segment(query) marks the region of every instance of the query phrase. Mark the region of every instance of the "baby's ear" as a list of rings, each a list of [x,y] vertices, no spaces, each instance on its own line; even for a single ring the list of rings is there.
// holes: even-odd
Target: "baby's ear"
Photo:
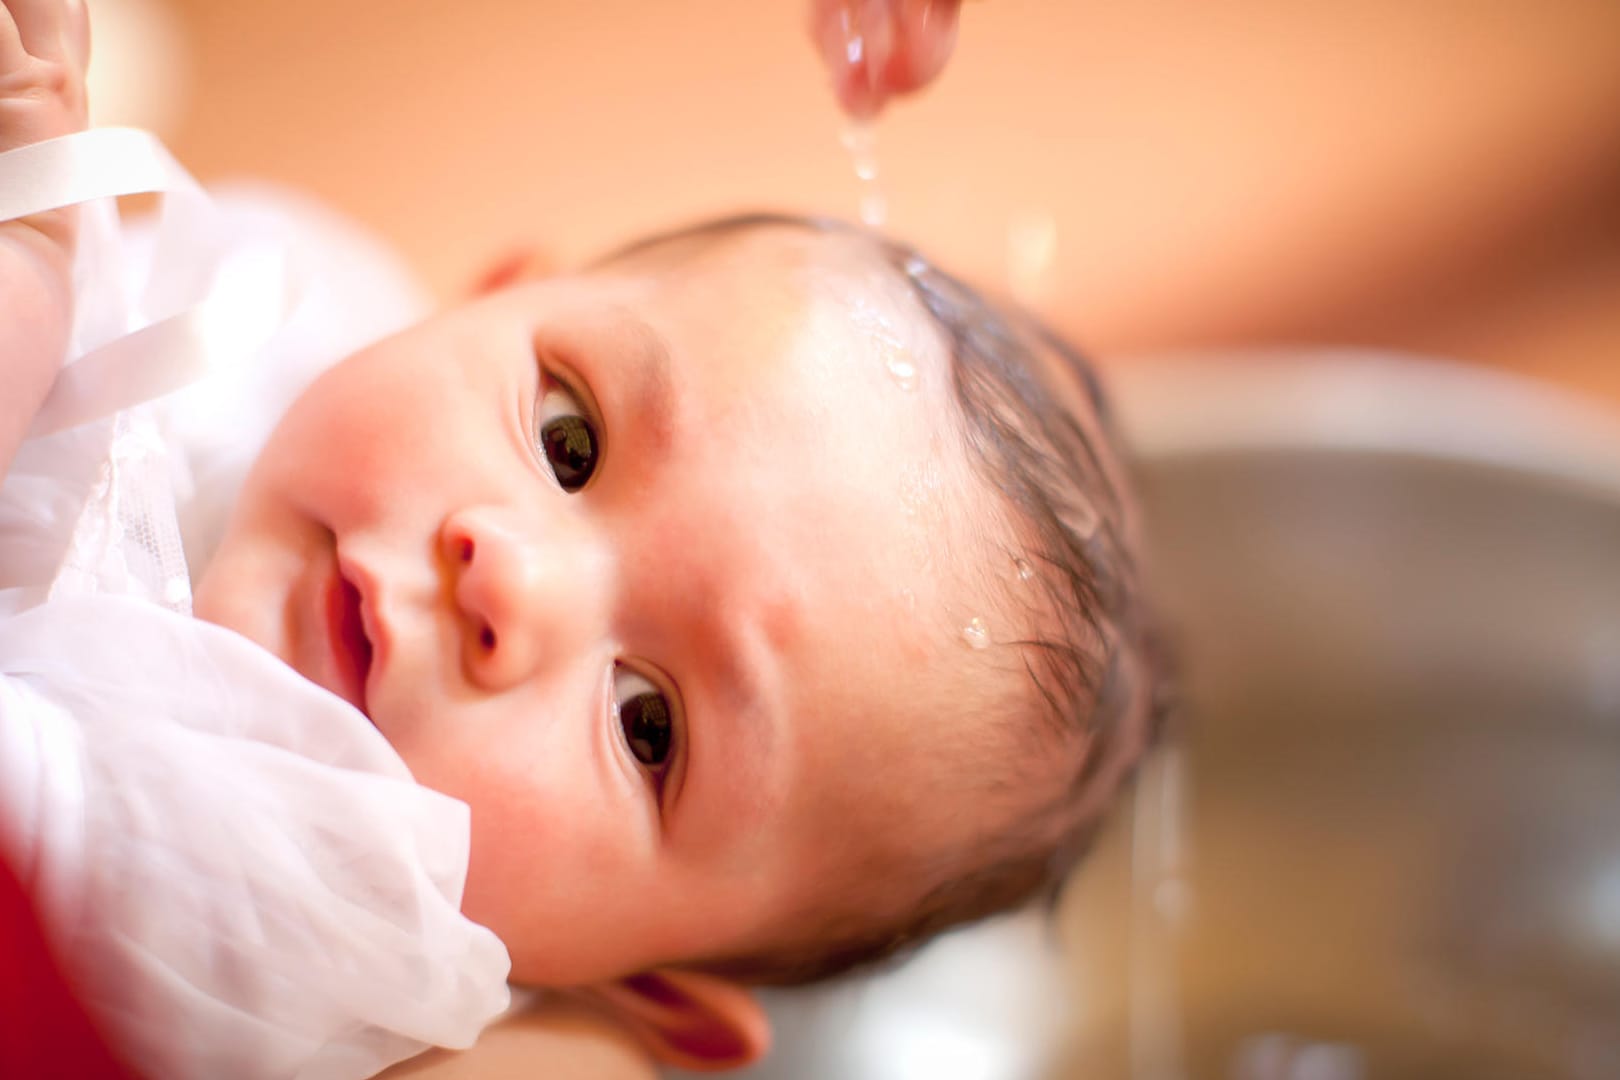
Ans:
[[[712,1071],[743,1067],[764,1057],[772,1041],[768,1017],[752,993],[730,981],[713,976],[674,970],[660,970],[636,975],[591,987],[586,994],[636,1034],[661,1063],[685,1069]]]
[[[555,262],[538,248],[527,247],[509,252],[489,265],[474,281],[470,291],[473,296],[482,296],[513,284],[519,281],[542,278],[550,275],[555,269]]]

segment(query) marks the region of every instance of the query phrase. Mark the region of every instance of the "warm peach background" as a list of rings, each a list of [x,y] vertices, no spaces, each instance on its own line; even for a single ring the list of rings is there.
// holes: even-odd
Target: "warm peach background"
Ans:
[[[988,0],[966,4],[960,55],[933,93],[893,109],[877,132],[893,228],[986,283],[1007,283],[1009,231],[1054,228],[1051,271],[1024,287],[1070,333],[1109,357],[1155,348],[1262,340],[1366,343],[1432,351],[1548,374],[1620,399],[1620,3],[1610,0],[1169,0]],[[394,240],[440,294],[453,295],[492,257],[519,243],[537,243],[566,263],[649,227],[748,206],[855,213],[857,193],[835,112],[803,32],[805,0],[171,0],[189,45],[191,98],[171,141],[203,178],[252,174],[305,186]]]

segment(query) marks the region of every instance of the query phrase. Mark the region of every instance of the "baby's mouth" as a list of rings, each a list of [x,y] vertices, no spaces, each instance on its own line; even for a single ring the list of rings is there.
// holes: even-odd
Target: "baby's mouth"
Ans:
[[[366,634],[362,613],[362,596],[358,588],[341,574],[336,573],[328,590],[326,607],[327,625],[335,662],[337,693],[369,716],[366,700],[366,685],[373,659],[373,646]]]

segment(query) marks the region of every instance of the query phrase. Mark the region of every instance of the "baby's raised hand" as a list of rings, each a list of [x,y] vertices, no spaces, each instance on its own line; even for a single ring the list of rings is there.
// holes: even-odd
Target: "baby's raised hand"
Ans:
[[[73,207],[0,223],[0,382],[7,390],[0,398],[0,477],[6,471],[64,356],[72,314],[71,280],[78,216]],[[4,0],[0,5],[0,153],[84,129],[87,122],[85,75],[89,49],[88,19],[82,0]]]

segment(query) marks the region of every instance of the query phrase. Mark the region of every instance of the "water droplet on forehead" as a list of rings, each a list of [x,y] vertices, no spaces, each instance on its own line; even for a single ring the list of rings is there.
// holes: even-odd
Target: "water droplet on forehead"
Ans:
[[[974,616],[962,630],[963,639],[974,649],[984,649],[991,643],[989,632],[983,620]]]
[[[1014,559],[1014,567],[1016,575],[1019,581],[1024,582],[1030,581],[1034,576],[1034,569],[1029,561],[1021,557]]]
[[[904,390],[912,390],[917,386],[918,374],[915,364],[903,356],[892,354],[886,360],[887,369],[897,384]]]
[[[870,347],[881,355],[890,376],[902,389],[913,390],[918,383],[919,373],[906,340],[891,318],[868,300],[857,298],[850,308],[849,316],[852,326],[866,338]]]

